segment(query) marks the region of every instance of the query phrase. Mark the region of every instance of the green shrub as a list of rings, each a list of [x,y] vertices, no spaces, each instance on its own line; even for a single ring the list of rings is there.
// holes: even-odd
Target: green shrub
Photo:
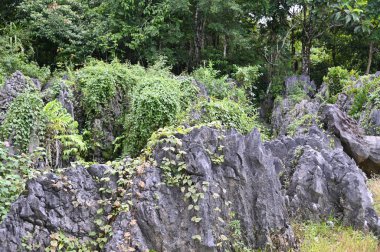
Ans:
[[[119,97],[123,98],[136,83],[136,79],[130,74],[130,70],[128,65],[117,62],[113,62],[110,64],[100,61],[92,61],[87,65],[76,73],[76,77],[78,82],[78,86],[81,93],[81,101],[88,121],[98,117],[103,117],[106,110],[112,110],[112,102]]]
[[[213,66],[211,62],[207,67],[203,67],[199,68],[193,72],[193,75],[195,79],[200,81],[203,85],[204,84],[207,90],[209,95],[215,98],[221,99],[225,98],[229,96],[231,92],[231,84],[227,82],[227,76],[225,76],[219,77],[219,71],[213,69]]]
[[[0,81],[3,82],[6,77],[17,71],[21,71],[24,75],[29,77],[36,78],[43,82],[50,76],[50,72],[49,68],[45,67],[40,67],[34,62],[29,61],[22,43],[16,36],[2,35],[0,38]]]
[[[235,102],[229,99],[220,100],[202,101],[197,105],[196,110],[200,115],[200,119],[196,120],[189,118],[189,120],[193,125],[201,123],[210,123],[215,121],[219,121],[223,125],[229,128],[233,128],[244,134],[250,133],[254,127],[261,128],[257,120],[257,115],[255,111],[252,107],[246,108]],[[250,114],[247,113],[249,109],[250,110]]]
[[[192,105],[196,99],[198,99],[197,95],[199,94],[199,88],[195,85],[192,83],[193,79],[191,78],[182,78],[178,80],[180,84],[181,98],[181,109],[184,110]]]
[[[364,106],[368,99],[368,90],[364,88],[362,88],[356,93],[354,97],[354,101],[351,108],[349,112],[350,115],[356,117],[362,111]]]
[[[176,121],[176,117],[181,110],[181,100],[182,94],[179,82],[171,78],[160,76],[146,76],[138,87],[134,90],[133,94],[131,112],[127,120],[127,125],[125,147],[126,152],[132,155],[136,155],[142,149],[153,132],[160,128],[171,124]]]
[[[109,64],[101,61],[91,61],[86,66],[75,73],[76,83],[76,98],[80,103],[84,114],[82,117],[84,122],[80,125],[83,127],[83,135],[89,150],[89,158],[93,159],[94,157],[105,160],[113,159],[114,152],[114,147],[112,143],[113,139],[123,133],[124,127],[125,117],[129,111],[131,100],[131,93],[139,78],[145,75],[145,69],[139,66],[132,66],[115,61]]]
[[[328,69],[328,73],[327,74],[323,79],[323,81],[327,84],[329,88],[329,92],[331,96],[334,96],[342,92],[344,86],[349,82],[350,78],[350,74],[348,70],[339,66],[337,67],[332,67]]]
[[[260,73],[259,66],[249,66],[245,67],[237,67],[237,72],[236,70],[235,76],[236,80],[243,85],[244,89],[248,90],[252,90],[251,89],[262,74]]]
[[[0,129],[2,139],[11,142],[16,147],[18,151],[25,152],[38,146],[44,135],[45,121],[43,110],[44,105],[42,100],[37,93],[31,92],[25,92],[27,93],[20,94],[12,103],[8,110],[4,121]],[[37,146],[30,146],[35,145]]]
[[[44,115],[46,119],[45,146],[47,154],[47,158],[51,166],[58,166],[62,157],[65,161],[71,157],[78,157],[82,153],[86,151],[86,146],[81,135],[79,135],[78,130],[78,124],[71,116],[62,106],[60,102],[56,100],[47,103],[43,109]],[[55,161],[53,161],[53,157],[55,157]]]

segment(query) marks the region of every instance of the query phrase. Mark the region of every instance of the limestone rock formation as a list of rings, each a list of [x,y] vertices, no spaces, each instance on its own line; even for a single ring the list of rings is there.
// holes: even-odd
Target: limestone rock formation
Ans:
[[[364,174],[344,151],[339,139],[328,135],[316,127],[311,127],[308,133],[292,138],[284,136],[276,140],[262,144],[257,130],[246,136],[233,131],[203,127],[194,129],[186,135],[178,134],[159,144],[152,154],[155,161],[136,167],[129,187],[125,187],[126,193],[119,197],[120,174],[112,172],[113,168],[105,165],[94,165],[88,168],[69,168],[62,174],[57,175],[50,173],[29,181],[26,192],[13,204],[10,212],[0,226],[0,250],[13,251],[22,248],[22,242],[32,240],[36,251],[41,251],[51,245],[52,234],[59,232],[75,237],[84,244],[94,239],[89,233],[99,233],[98,218],[103,219],[112,229],[112,236],[107,236],[103,251],[126,251],[131,248],[141,252],[150,249],[157,251],[214,251],[230,249],[238,238],[246,247],[257,248],[271,247],[282,252],[296,246],[290,222],[291,218],[319,220],[332,216],[340,218],[347,224],[379,234],[379,222],[371,204],[371,197],[365,183],[366,179]],[[128,211],[115,212],[115,207],[126,202],[131,205]],[[99,202],[103,199],[109,200],[104,209]],[[239,229],[241,236],[236,238],[235,229]],[[100,191],[105,188],[109,191],[106,195]],[[331,139],[337,142],[331,146]],[[124,166],[133,161],[125,161]]]
[[[40,89],[40,84],[38,80],[31,79],[27,77],[24,76],[20,71],[16,71],[10,78],[6,80],[5,84],[1,87],[0,92],[0,123],[4,120],[6,112],[8,109],[13,100],[20,94],[29,89]]]
[[[275,159],[276,167],[289,201],[289,211],[292,217],[304,220],[307,219],[315,221],[323,220],[331,216],[342,219],[344,224],[354,226],[361,229],[370,230],[380,235],[379,220],[372,206],[372,200],[366,185],[366,176],[358,167],[354,161],[344,152],[339,140],[332,138],[316,127],[312,127],[307,134],[295,138],[283,137],[277,140],[265,144],[270,149]],[[336,144],[330,144],[330,141],[336,141]]]
[[[380,170],[380,137],[374,136],[365,136],[363,131],[356,121],[350,118],[335,105],[326,105],[323,109],[323,120],[329,130],[335,133],[335,134],[341,141],[345,151],[347,153],[355,160],[362,169],[368,173],[378,173]]]

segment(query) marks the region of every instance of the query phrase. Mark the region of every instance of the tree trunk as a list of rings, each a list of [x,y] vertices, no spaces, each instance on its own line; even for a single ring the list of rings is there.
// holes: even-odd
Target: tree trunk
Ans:
[[[224,59],[227,58],[227,37],[225,34],[223,37],[223,57]]]
[[[298,70],[298,63],[296,57],[296,52],[295,43],[296,39],[295,37],[294,30],[292,30],[291,35],[291,53],[293,64],[292,63],[293,67],[293,71],[296,73]]]
[[[199,4],[197,4],[195,12],[194,23],[195,21],[195,28],[194,47],[194,61],[195,65],[199,65],[200,61],[200,56],[203,43],[202,40],[203,35],[202,32],[203,22],[201,21],[201,17]]]
[[[305,41],[302,45],[302,74],[305,75],[310,75],[311,57],[311,41]]]
[[[311,16],[307,17],[307,7],[308,6],[304,5],[303,13],[304,15],[303,19],[302,44],[302,75],[310,75],[311,59],[311,49],[312,45],[313,29],[312,25]]]
[[[368,63],[366,71],[367,76],[370,72],[371,67],[372,63],[374,48],[374,42],[370,42],[369,48]]]

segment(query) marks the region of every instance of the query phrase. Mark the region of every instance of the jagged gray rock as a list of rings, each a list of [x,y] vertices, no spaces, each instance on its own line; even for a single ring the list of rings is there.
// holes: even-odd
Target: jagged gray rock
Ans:
[[[50,235],[56,232],[61,231],[69,235],[85,240],[88,238],[88,233],[95,230],[94,218],[99,207],[97,200],[101,199],[98,189],[100,188],[84,167],[68,169],[63,175],[56,175],[51,173],[31,180],[27,183],[26,192],[13,204],[9,213],[0,226],[0,251],[18,251],[22,249],[22,242],[33,246],[33,251],[44,251],[50,244]]]
[[[193,131],[182,138],[183,150],[187,152],[186,157],[187,171],[200,188],[205,182],[209,185],[204,192],[204,199],[198,203],[200,210],[188,209],[190,202],[184,201],[184,195],[178,187],[169,187],[163,182],[162,170],[156,167],[150,167],[140,179],[145,185],[144,189],[136,185],[133,192],[138,196],[133,197],[135,210],[133,217],[137,222],[133,225],[126,220],[128,216],[122,215],[116,221],[118,227],[122,226],[125,232],[130,232],[132,238],[128,241],[123,240],[122,232],[109,243],[108,248],[115,251],[118,246],[132,246],[141,251],[149,249],[160,251],[215,251],[228,248],[230,241],[226,242],[218,249],[217,243],[223,242],[223,235],[231,238],[231,229],[229,225],[233,221],[239,221],[246,244],[253,248],[262,248],[269,244],[275,244],[282,250],[290,246],[294,246],[294,238],[290,225],[284,199],[281,194],[281,187],[275,171],[271,157],[267,155],[261,144],[259,132],[255,131],[246,137],[234,132],[221,135],[217,130],[204,127]],[[213,163],[209,153],[217,153],[220,146],[224,146],[224,162],[220,164]],[[166,153],[159,149],[155,154],[158,161],[162,160]],[[202,218],[200,222],[196,223],[191,221],[193,215]],[[281,237],[284,243],[276,244],[276,237]],[[201,240],[191,239],[198,235]]]
[[[371,195],[368,190],[366,184],[366,176],[358,167],[354,161],[344,152],[342,147],[337,139],[327,135],[316,127],[312,127],[308,134],[294,138],[284,137],[266,144],[276,159],[279,174],[285,189],[289,202],[289,210],[291,215],[302,220],[322,220],[332,216],[343,220],[344,224],[353,226],[360,229],[372,231],[378,235],[380,234],[380,222],[373,208]],[[331,141],[337,142],[332,146]]]
[[[10,78],[6,80],[4,86],[1,87],[0,92],[0,124],[5,118],[5,116],[8,109],[13,100],[19,95],[27,90],[31,89],[35,89],[40,90],[40,84],[38,80],[28,78],[23,75],[20,71],[16,71]]]
[[[300,87],[309,97],[313,97],[316,91],[316,87],[315,82],[310,79],[310,76],[305,75],[301,75],[299,76],[294,76],[288,77],[285,81],[285,89],[286,95],[289,95],[295,88]]]
[[[317,101],[308,99],[303,100],[298,103],[296,103],[287,97],[276,101],[272,114],[271,122],[272,130],[276,136],[280,136],[287,135],[291,125],[296,126],[295,130],[294,135],[301,134],[306,130],[312,125],[318,124],[318,113],[320,105]]]
[[[227,131],[205,127],[194,129],[187,135],[175,135],[184,154],[185,169],[195,186],[196,193],[204,193],[196,202],[184,199],[188,189],[182,190],[180,186],[168,186],[166,179],[163,159],[175,160],[177,154],[166,149],[171,144],[161,143],[152,154],[156,162],[138,167],[128,192],[120,200],[133,203],[129,211],[120,213],[109,221],[113,233],[102,251],[124,251],[131,248],[141,252],[150,249],[158,251],[214,251],[230,249],[233,230],[231,224],[239,224],[242,234],[240,238],[248,247],[255,248],[271,247],[283,251],[296,246],[290,222],[290,216],[301,219],[321,220],[331,215],[342,218],[344,223],[379,234],[379,222],[371,204],[371,197],[365,183],[365,175],[345,153],[339,139],[328,135],[315,126],[306,133],[293,138],[285,136],[262,145],[257,129],[245,137],[233,130]],[[99,229],[94,223],[96,218],[106,219],[112,208],[119,190],[117,186],[118,174],[110,173],[112,169],[105,165],[94,165],[88,168],[70,168],[61,175],[47,174],[28,182],[27,190],[12,206],[10,213],[0,225],[0,251],[17,251],[25,238],[33,240],[36,247],[35,251],[40,251],[49,246],[51,234],[60,231],[77,238],[84,243],[91,239],[88,234]],[[109,204],[99,216],[99,200],[107,196],[100,193],[101,188],[109,188],[113,192],[108,194]],[[193,222],[192,217],[201,218]]]
[[[335,105],[326,105],[322,110],[323,121],[329,130],[333,132],[341,141],[346,153],[351,156],[364,171],[368,173],[379,173],[380,169],[379,155],[380,151],[379,145],[380,137],[372,136],[374,137],[366,137],[363,130],[357,123],[357,122],[349,117]]]
[[[236,132],[222,133],[218,130],[204,127],[193,131],[188,135],[181,137],[183,148],[186,152],[187,173],[191,175],[199,190],[206,185],[203,199],[198,199],[199,211],[189,208],[190,202],[185,200],[184,194],[179,187],[166,185],[161,168],[155,166],[147,167],[144,173],[135,177],[132,190],[133,194],[123,200],[133,200],[133,208],[130,212],[120,214],[113,223],[113,236],[105,247],[105,251],[122,251],[123,247],[133,247],[138,250],[153,249],[157,251],[216,251],[221,247],[229,248],[230,241],[224,241],[225,237],[231,237],[231,221],[239,221],[243,235],[241,239],[249,246],[257,248],[272,245],[283,249],[295,246],[293,233],[290,225],[284,198],[281,194],[281,186],[274,168],[271,156],[267,155],[260,141],[260,135],[257,130],[245,137]],[[44,249],[48,246],[51,233],[60,230],[85,241],[88,237],[88,233],[96,229],[93,223],[98,206],[96,202],[101,197],[98,191],[101,186],[93,178],[104,176],[108,167],[96,165],[88,169],[80,168],[70,169],[60,177],[52,174],[31,180],[28,184],[28,192],[14,203],[11,211],[0,227],[1,243],[0,247],[11,251],[19,248],[23,238],[30,232],[34,231],[32,239]],[[159,147],[154,153],[159,165],[166,153]],[[212,162],[212,155],[223,155],[225,161],[217,164]],[[73,197],[80,203],[78,207],[73,207]],[[190,220],[195,216],[202,218],[198,223]],[[217,154],[219,147],[224,145],[223,151]],[[200,240],[193,239],[199,235]]]

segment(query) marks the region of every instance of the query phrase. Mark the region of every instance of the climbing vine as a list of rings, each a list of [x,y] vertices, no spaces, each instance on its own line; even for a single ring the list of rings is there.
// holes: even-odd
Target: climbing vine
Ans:
[[[0,134],[2,139],[8,141],[14,145],[19,152],[27,152],[33,144],[37,148],[44,137],[45,121],[43,110],[44,105],[42,100],[38,94],[34,92],[25,92],[27,93],[20,94],[12,103],[7,113],[4,121],[0,128]]]

